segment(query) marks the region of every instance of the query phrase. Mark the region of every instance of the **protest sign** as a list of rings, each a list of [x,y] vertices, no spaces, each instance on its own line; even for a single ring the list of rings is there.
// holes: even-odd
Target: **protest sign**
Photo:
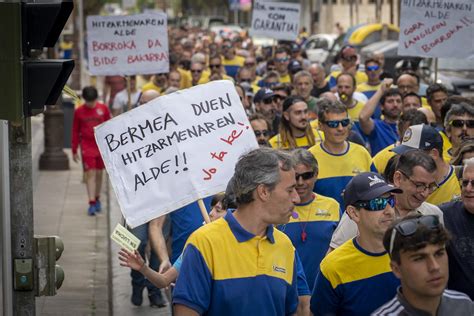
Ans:
[[[140,244],[141,243],[139,239],[119,223],[118,223],[115,228],[110,237],[114,241],[121,247],[124,248],[133,253],[138,248]]]
[[[87,23],[88,67],[91,74],[96,75],[131,75],[164,73],[169,71],[167,17],[165,13],[148,13],[128,16],[87,16]]]
[[[135,227],[197,200],[224,191],[230,178],[233,174],[235,165],[240,155],[258,147],[255,137],[233,83],[227,80],[223,80],[201,85],[160,97],[146,104],[118,116],[95,128],[95,137],[123,214],[130,226]]]
[[[300,4],[296,3],[274,2],[256,0],[254,3],[250,33],[253,36],[264,36],[279,40],[288,40],[292,41],[296,40],[299,32],[300,10]]]
[[[398,50],[398,54],[404,56],[442,57],[455,58],[461,58],[474,57],[474,44],[472,33],[474,30],[474,2],[471,0],[449,0],[445,1],[423,0],[401,0],[401,24]]]

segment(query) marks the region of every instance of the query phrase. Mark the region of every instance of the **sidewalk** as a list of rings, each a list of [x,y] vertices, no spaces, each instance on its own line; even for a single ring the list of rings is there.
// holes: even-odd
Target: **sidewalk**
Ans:
[[[104,185],[102,196],[103,212],[93,217],[87,216],[87,198],[85,186],[82,182],[82,167],[70,160],[70,170],[64,171],[38,171],[38,161],[44,147],[43,124],[42,117],[33,117],[32,122],[33,187],[35,235],[57,235],[61,237],[66,247],[58,263],[65,270],[65,281],[55,297],[42,297],[36,299],[36,315],[154,315],[163,316],[171,314],[169,306],[161,309],[150,308],[144,290],[144,303],[142,307],[135,307],[130,303],[131,288],[129,270],[119,266],[117,255],[118,250],[114,243],[109,244],[110,229],[114,228],[121,216],[113,191],[110,192],[110,225],[107,212],[106,185]],[[64,151],[71,157],[71,150]]]

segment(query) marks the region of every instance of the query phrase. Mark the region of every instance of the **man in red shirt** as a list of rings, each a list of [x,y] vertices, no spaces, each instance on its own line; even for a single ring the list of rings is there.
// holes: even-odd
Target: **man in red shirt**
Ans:
[[[92,216],[101,210],[101,205],[99,199],[101,190],[102,178],[104,164],[94,137],[94,127],[110,119],[111,115],[107,106],[97,101],[98,93],[96,88],[91,86],[83,88],[82,96],[86,103],[75,110],[74,117],[72,135],[72,145],[73,161],[79,162],[78,146],[80,146],[83,165],[86,176],[86,184],[89,201],[88,215]]]

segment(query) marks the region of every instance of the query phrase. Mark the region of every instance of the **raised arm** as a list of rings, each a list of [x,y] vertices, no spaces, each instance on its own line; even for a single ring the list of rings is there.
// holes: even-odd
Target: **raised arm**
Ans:
[[[382,83],[379,88],[376,92],[367,102],[361,111],[359,115],[359,121],[360,127],[365,135],[370,135],[374,128],[374,122],[371,117],[375,111],[376,108],[379,103],[381,98],[385,92],[389,89],[393,82],[393,79],[385,79]]]

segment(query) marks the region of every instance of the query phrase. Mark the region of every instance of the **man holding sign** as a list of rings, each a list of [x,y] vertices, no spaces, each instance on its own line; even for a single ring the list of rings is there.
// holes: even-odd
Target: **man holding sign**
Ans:
[[[238,207],[234,212],[228,212],[225,217],[201,228],[191,235],[185,248],[183,260],[173,299],[176,315],[223,315],[231,311],[235,315],[288,315],[296,311],[298,301],[296,279],[295,251],[289,239],[282,233],[274,229],[272,225],[283,224],[288,222],[294,208],[294,204],[299,202],[299,197],[295,189],[296,183],[291,157],[285,153],[261,147],[241,157],[236,166],[233,181],[233,187]]]

